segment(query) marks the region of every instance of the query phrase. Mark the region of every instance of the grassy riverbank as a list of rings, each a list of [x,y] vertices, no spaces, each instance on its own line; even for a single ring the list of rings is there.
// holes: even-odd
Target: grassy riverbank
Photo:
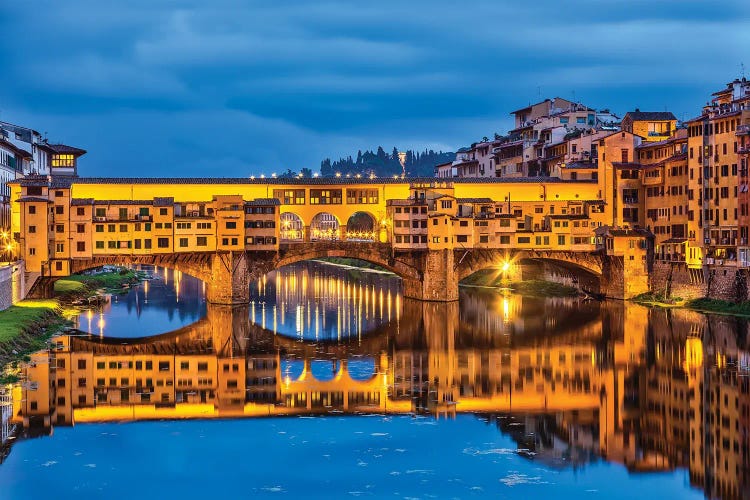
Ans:
[[[77,300],[93,296],[103,289],[108,292],[119,292],[123,290],[123,285],[137,283],[143,278],[144,274],[125,268],[96,274],[74,275],[57,281],[54,287],[56,298],[39,300],[33,299],[24,300],[0,312],[0,368],[23,359],[31,353],[44,347],[49,338],[70,324],[68,318],[77,314],[79,310],[69,305]],[[0,382],[5,376],[0,369]]]
[[[72,275],[63,279],[56,281],[54,287],[56,294],[65,294],[85,292],[90,293],[99,289],[103,289],[108,292],[117,292],[123,290],[123,285],[127,285],[138,283],[144,277],[144,273],[125,268],[96,274],[88,274]]]
[[[23,359],[31,353],[44,347],[47,340],[70,323],[65,317],[64,311],[57,300],[30,300],[22,301],[0,312],[0,367],[4,367],[9,363]],[[7,377],[1,370],[0,375],[0,382]]]
[[[705,313],[750,317],[750,301],[736,303],[722,300],[707,298],[701,298],[689,300],[685,300],[679,297],[675,297],[667,298],[662,295],[657,293],[649,292],[635,297],[632,301],[649,307],[672,308],[682,308]]]
[[[531,280],[512,282],[503,279],[502,274],[495,269],[486,269],[473,274],[461,281],[460,285],[469,286],[491,288],[509,288],[515,293],[526,296],[541,297],[563,297],[576,296],[579,292],[573,287],[554,282],[542,280]]]
[[[339,265],[355,267],[365,269],[369,269],[384,272],[389,272],[388,270],[382,267],[372,263],[365,261],[357,259],[341,257],[325,257],[327,258],[314,259],[321,262]]]

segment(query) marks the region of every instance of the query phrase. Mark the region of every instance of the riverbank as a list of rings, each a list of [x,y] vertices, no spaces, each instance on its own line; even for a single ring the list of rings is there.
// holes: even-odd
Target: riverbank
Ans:
[[[52,299],[26,299],[0,312],[0,368],[0,382],[9,376],[6,367],[24,359],[31,353],[44,347],[49,338],[71,324],[69,318],[80,312],[73,305],[97,295],[101,291],[112,293],[122,292],[125,287],[141,281],[145,274],[124,268],[119,268],[110,271],[83,275],[75,275],[56,281],[54,288],[56,297]]]
[[[750,301],[735,303],[716,299],[706,298],[702,298],[690,300],[684,300],[678,297],[668,299],[659,294],[649,293],[644,293],[630,300],[634,302],[648,307],[671,308],[682,308],[704,313],[736,316],[743,317],[750,317]]]
[[[578,295],[578,290],[573,287],[554,282],[542,280],[530,280],[513,282],[503,279],[502,274],[494,269],[486,269],[477,272],[466,278],[460,282],[459,286],[484,288],[493,289],[508,289],[517,294],[526,296],[537,297],[573,297]]]
[[[29,354],[44,347],[47,340],[70,324],[64,309],[57,300],[35,300],[31,299],[22,301],[0,312],[0,367],[5,367],[11,363],[25,359]],[[0,383],[14,379],[12,374],[3,369],[0,373]]]
[[[60,280],[56,281],[54,285],[54,290],[57,295],[61,295],[63,299],[68,299],[74,296],[91,296],[102,290],[107,293],[119,293],[125,290],[130,286],[138,283],[146,277],[145,273],[126,268],[116,268],[111,270],[103,272],[86,274],[72,275]]]

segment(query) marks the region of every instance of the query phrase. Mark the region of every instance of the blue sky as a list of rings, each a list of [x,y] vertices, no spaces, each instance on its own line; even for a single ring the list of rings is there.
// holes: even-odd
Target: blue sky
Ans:
[[[744,1],[723,1],[720,8],[706,1],[538,0],[533,2],[475,1],[309,1],[39,0],[0,3],[1,119],[47,132],[50,139],[88,149],[81,165],[81,175],[140,175],[241,176],[308,167],[316,171],[323,156],[337,157],[375,146],[450,150],[511,127],[509,112],[538,99],[557,95],[623,113],[631,109],[670,110],[681,119],[697,115],[710,94],[740,74],[740,62],[750,65],[750,14]]]

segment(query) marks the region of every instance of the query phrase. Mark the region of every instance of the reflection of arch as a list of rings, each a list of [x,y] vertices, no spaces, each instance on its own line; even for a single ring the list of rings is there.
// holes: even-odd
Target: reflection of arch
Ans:
[[[310,240],[338,240],[340,237],[340,226],[338,218],[334,215],[326,212],[320,212],[312,220],[310,226]]]
[[[304,223],[298,215],[289,212],[285,212],[280,215],[280,226],[281,224],[280,237],[281,241],[302,241],[304,238]]]
[[[377,232],[376,219],[372,214],[363,211],[359,211],[352,214],[347,221],[346,230],[346,240],[372,241],[377,240],[378,234]]]

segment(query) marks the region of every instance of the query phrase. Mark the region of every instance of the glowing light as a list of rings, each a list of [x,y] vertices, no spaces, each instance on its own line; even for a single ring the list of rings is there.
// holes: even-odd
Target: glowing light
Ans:
[[[503,263],[501,268],[503,272],[507,272],[510,268],[510,262],[507,261],[503,262]]]
[[[341,173],[339,172],[338,172],[335,174],[336,178],[340,178],[341,177]]]

